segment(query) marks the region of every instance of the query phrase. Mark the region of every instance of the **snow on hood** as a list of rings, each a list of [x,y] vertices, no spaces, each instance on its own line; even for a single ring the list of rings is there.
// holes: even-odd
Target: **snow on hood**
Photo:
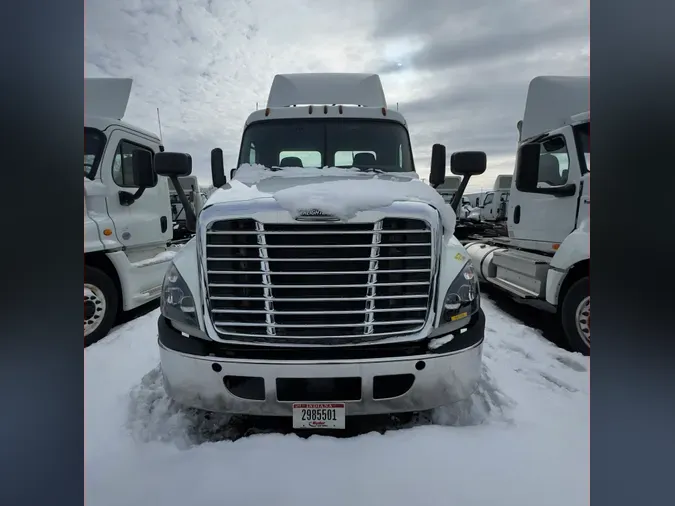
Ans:
[[[416,173],[378,173],[333,167],[313,168],[286,167],[280,170],[273,171],[259,165],[244,164],[238,168],[233,179],[210,197],[205,206],[221,203],[253,200],[260,198],[274,198],[280,206],[295,217],[308,210],[318,210],[324,213],[334,215],[344,220],[351,219],[359,212],[388,206],[396,202],[405,201],[413,201],[426,203],[439,211],[445,228],[449,234],[454,233],[456,214],[435,189],[420,180]]]

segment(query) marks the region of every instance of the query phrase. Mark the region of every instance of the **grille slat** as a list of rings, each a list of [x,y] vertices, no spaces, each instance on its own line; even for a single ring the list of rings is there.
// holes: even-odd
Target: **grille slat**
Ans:
[[[269,324],[266,322],[237,322],[235,326],[242,327],[267,327],[271,326],[275,328],[294,328],[298,326],[297,324],[281,324],[275,323]],[[355,325],[350,323],[319,323],[317,324],[303,323],[303,326],[309,328],[325,328],[323,327],[336,328],[363,327],[363,324],[359,325]],[[381,322],[377,321],[373,321],[368,325],[404,325],[424,323],[424,320],[414,319],[416,320],[401,320],[385,321]],[[229,322],[218,322],[214,326],[221,327],[229,327],[233,324]],[[289,315],[293,313],[285,313]]]
[[[220,335],[245,338],[282,340],[331,339],[368,339],[407,334],[421,330],[428,316],[433,257],[431,228],[425,221],[406,218],[386,218],[375,223],[343,224],[263,224],[251,219],[235,219],[212,222],[207,231],[206,244],[208,298],[212,323]]]
[[[430,260],[432,256],[407,256],[405,257],[378,257],[378,261],[395,261],[418,260]],[[239,262],[247,259],[246,257],[208,257],[206,261],[230,261]],[[306,262],[309,258],[281,258],[277,259],[273,258],[269,258],[268,261]],[[312,258],[311,261],[322,261],[326,262],[343,261],[347,259],[343,258],[333,258]],[[371,257],[355,258],[349,259],[354,262],[369,262]]]
[[[298,271],[294,272],[291,271],[287,272],[275,272],[275,275],[314,275],[312,274],[329,275],[360,274],[365,271],[342,271],[338,272],[332,271]],[[364,272],[369,273],[374,273],[387,274],[391,273],[395,274],[404,273],[429,273],[431,269],[416,269],[394,270],[383,270],[373,269]],[[223,274],[227,275],[238,274],[259,274],[259,271],[225,271],[209,270],[207,274],[219,275]]]
[[[209,235],[258,235],[258,232],[240,231],[209,231]],[[295,235],[310,235],[331,234],[335,234],[335,230],[311,230],[309,231],[298,230],[291,232]],[[363,234],[372,235],[372,230],[345,230],[340,232],[340,235],[344,235]],[[286,235],[289,233],[285,231],[271,231],[267,230],[263,232],[266,235]],[[427,230],[406,230],[405,234],[424,234],[428,232]],[[399,231],[393,230],[383,230],[381,234],[401,233]]]
[[[365,245],[339,244],[313,244],[307,245],[297,244],[292,246],[286,245],[266,245],[265,249],[277,248],[290,249],[302,248],[311,249],[319,249],[328,246],[332,248],[371,248],[371,244]],[[264,249],[259,245],[224,244],[210,244],[209,246],[213,248],[253,248]],[[412,243],[408,244],[404,243],[399,243],[397,244],[378,244],[379,247],[428,247],[432,245],[429,243]]]
[[[427,298],[427,295],[423,294],[412,294],[410,295],[388,296],[362,297],[343,298],[340,300],[349,301],[364,301],[370,299],[394,299],[417,298]],[[301,302],[324,301],[331,301],[336,300],[333,298],[284,298],[285,301]],[[240,300],[265,300],[264,297],[259,298],[251,297],[243,298],[237,297],[233,297],[211,296],[210,300],[231,300],[235,301]]]
[[[370,287],[375,284],[366,283],[362,284],[320,284],[312,285],[306,284],[284,285],[272,285],[277,289],[294,289],[317,288],[349,288]],[[239,287],[264,288],[272,286],[271,284],[248,284],[226,283],[209,283],[209,287],[219,288],[220,287]],[[378,286],[403,286],[424,285],[428,285],[428,282],[420,281],[415,281],[413,282],[391,283],[379,283]]]
[[[353,311],[284,311],[284,314],[308,315],[327,314],[351,314]],[[274,311],[262,310],[246,310],[224,309],[212,309],[211,313],[243,313],[247,314],[252,313],[265,313],[269,312],[274,313]],[[376,309],[369,309],[365,312],[381,312],[404,311],[425,311],[427,307],[406,307],[408,308],[388,309],[390,308]]]

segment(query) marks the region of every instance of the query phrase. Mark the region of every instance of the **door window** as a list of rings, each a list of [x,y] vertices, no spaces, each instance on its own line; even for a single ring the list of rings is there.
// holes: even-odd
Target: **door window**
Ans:
[[[537,184],[537,188],[546,188],[567,185],[569,169],[569,156],[565,140],[563,136],[557,136],[540,144],[540,154]]]
[[[125,140],[121,140],[117,148],[113,162],[112,171],[113,181],[119,186],[125,188],[138,188],[134,181],[133,170],[133,152],[137,150],[143,150],[149,152],[154,155],[152,150],[144,146]],[[157,184],[158,177],[155,173],[153,187]]]

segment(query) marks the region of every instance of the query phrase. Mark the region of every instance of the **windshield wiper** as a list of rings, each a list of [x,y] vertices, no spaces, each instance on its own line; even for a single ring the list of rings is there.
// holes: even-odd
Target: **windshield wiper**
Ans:
[[[380,169],[374,168],[369,168],[355,167],[351,167],[360,171],[361,172],[372,172],[380,174],[386,174],[387,172]]]

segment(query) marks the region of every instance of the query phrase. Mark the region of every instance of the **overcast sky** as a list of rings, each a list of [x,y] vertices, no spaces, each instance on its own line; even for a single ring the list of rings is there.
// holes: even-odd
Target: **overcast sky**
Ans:
[[[488,154],[488,171],[470,183],[469,192],[491,187],[496,175],[512,173],[517,137],[516,122],[521,119],[528,82],[537,75],[589,75],[589,6],[586,0],[290,0],[85,0],[85,76],[90,77],[130,77],[135,80],[125,120],[158,133],[156,107],[160,109],[164,143],[167,150],[191,153],[195,172],[203,183],[210,183],[210,149],[220,147],[224,150],[226,167],[235,166],[243,124],[258,102],[263,107],[274,74],[297,72],[377,72],[381,76],[389,104],[404,114],[409,124],[417,169],[422,177],[427,177],[432,143],[440,142],[451,151],[479,149]]]

